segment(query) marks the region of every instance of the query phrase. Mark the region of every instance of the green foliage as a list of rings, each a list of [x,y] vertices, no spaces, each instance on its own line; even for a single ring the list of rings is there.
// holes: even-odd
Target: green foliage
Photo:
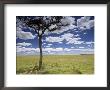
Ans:
[[[39,71],[37,70],[38,66],[39,56],[17,56],[16,65],[16,73],[19,74],[93,74],[94,72],[94,55],[46,55],[48,56],[43,56],[43,66],[41,70]],[[33,69],[36,65],[36,67],[33,71]]]

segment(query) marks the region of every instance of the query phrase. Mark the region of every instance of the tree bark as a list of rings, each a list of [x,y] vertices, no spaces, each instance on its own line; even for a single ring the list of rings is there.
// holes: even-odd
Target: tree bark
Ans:
[[[39,46],[40,52],[39,65],[38,70],[41,70],[42,66],[42,36],[39,36]]]

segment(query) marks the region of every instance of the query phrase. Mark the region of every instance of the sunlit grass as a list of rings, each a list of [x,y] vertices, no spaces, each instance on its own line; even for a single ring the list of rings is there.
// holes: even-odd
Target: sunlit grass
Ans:
[[[94,72],[94,55],[46,55],[48,56],[43,56],[43,65],[41,72],[43,71],[44,72],[46,73],[44,74],[93,74]],[[33,67],[36,65],[38,65],[39,56],[17,56],[16,65],[16,73],[19,74],[35,74],[37,73],[37,69],[36,71],[32,71]]]

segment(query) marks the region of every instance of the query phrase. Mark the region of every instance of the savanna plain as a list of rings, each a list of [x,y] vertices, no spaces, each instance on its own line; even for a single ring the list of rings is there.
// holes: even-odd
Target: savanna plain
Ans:
[[[39,58],[39,55],[21,56],[17,56],[16,59],[16,74],[47,74],[45,75],[50,74],[94,74],[94,55],[92,54],[89,55],[44,55],[43,58],[43,62],[42,69],[39,71],[37,71]],[[34,68],[35,65],[36,67],[36,69],[32,69]]]

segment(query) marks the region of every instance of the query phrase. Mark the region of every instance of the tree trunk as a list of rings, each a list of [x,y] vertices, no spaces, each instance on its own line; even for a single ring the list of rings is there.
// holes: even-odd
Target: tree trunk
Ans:
[[[42,36],[39,36],[39,44],[40,54],[39,65],[38,70],[41,70],[42,66]]]

